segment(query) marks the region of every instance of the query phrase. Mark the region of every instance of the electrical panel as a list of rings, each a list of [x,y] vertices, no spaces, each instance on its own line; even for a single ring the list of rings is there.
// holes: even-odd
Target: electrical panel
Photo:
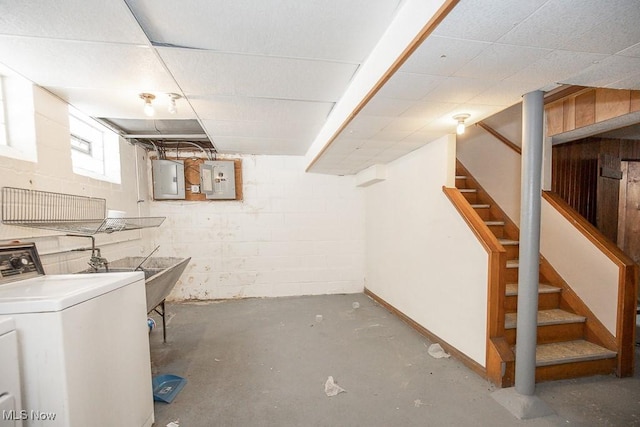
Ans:
[[[235,165],[234,161],[224,160],[206,161],[200,165],[200,191],[205,195],[207,199],[228,200],[232,200],[236,199],[235,179]]]
[[[179,200],[185,199],[185,185],[184,160],[152,160],[153,187],[154,200],[168,200],[172,199]]]

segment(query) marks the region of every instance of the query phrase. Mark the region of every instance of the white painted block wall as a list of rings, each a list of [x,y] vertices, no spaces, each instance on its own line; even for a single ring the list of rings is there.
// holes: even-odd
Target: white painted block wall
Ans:
[[[192,260],[168,299],[210,299],[346,293],[354,293],[363,291],[364,273],[364,193],[355,186],[353,175],[344,177],[305,173],[305,158],[301,156],[242,156],[244,201],[156,201],[151,204],[151,216],[167,216],[166,222],[155,236],[155,243],[161,246],[160,253],[165,256],[191,256]]]
[[[125,211],[128,216],[148,216],[147,202],[137,203],[138,198],[137,189],[147,187],[146,175],[144,173],[145,153],[122,140],[120,142],[122,182],[118,184],[109,183],[74,174],[72,170],[70,141],[67,104],[43,89],[34,86],[35,133],[37,148],[37,163],[0,156],[0,166],[1,186],[6,186],[87,196],[105,198],[108,208]],[[70,249],[90,246],[90,240],[86,238],[63,237],[59,232],[4,225],[0,224],[0,243],[14,240],[35,241],[47,274],[53,274],[75,272],[86,268],[91,252],[69,252]],[[96,235],[97,246],[102,247],[102,255],[112,260],[124,256],[139,256],[148,251],[148,237],[152,231],[128,231],[119,233]],[[142,168],[139,183],[136,172],[136,156]]]

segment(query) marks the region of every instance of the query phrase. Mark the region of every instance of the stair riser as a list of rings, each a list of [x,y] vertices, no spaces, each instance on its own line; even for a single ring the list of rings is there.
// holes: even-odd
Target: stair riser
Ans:
[[[469,203],[473,204],[477,203],[477,193],[471,192],[463,192],[462,194]]]
[[[609,375],[615,373],[616,367],[616,358],[598,360],[552,365],[540,367],[536,367],[536,382],[541,382],[555,380],[566,379],[596,375]]]
[[[557,308],[559,307],[560,297],[560,292],[556,293],[540,293],[538,296],[538,309],[543,310]],[[505,296],[505,312],[512,313],[517,311],[517,296]]]
[[[456,178],[455,180],[455,184],[456,188],[466,188],[466,178]]]
[[[507,268],[506,270],[505,277],[505,281],[508,283],[517,283],[518,281],[518,273],[519,269],[517,268]],[[542,273],[539,273],[539,281],[545,283],[543,282],[547,282],[547,280]]]
[[[490,210],[489,208],[474,208],[475,212],[479,215],[481,219],[486,221],[491,219]]]
[[[513,259],[518,259],[519,257],[519,245],[505,245],[504,247],[506,251],[506,259],[510,260]]]
[[[556,342],[571,341],[583,338],[584,332],[584,323],[574,323],[570,324],[537,326],[537,345],[553,343]],[[516,329],[509,329],[505,331],[507,342],[512,345],[516,345]]]
[[[488,226],[490,230],[496,237],[500,238],[504,237],[504,226],[502,225],[490,225]]]

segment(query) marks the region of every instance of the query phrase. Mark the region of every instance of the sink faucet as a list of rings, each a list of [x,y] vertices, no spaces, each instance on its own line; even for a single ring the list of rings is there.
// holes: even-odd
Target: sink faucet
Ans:
[[[100,248],[95,247],[95,240],[94,236],[88,235],[67,234],[66,236],[71,237],[79,237],[90,238],[92,242],[91,248],[82,248],[72,249],[72,251],[86,251],[91,250],[91,257],[88,263],[90,267],[96,271],[103,267],[108,271],[108,260],[101,256]]]

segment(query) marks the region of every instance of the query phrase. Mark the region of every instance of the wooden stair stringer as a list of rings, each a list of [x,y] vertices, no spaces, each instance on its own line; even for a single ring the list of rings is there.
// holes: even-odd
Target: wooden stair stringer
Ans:
[[[586,318],[585,325],[585,338],[589,341],[593,342],[612,351],[617,351],[617,346],[615,338],[597,318],[587,305],[575,292],[551,265],[542,255],[540,267],[541,273],[545,275],[553,285],[561,288],[560,301],[560,308],[571,311]]]
[[[555,296],[549,297],[548,289],[542,292],[543,296],[541,310],[557,306],[559,311],[574,313],[573,318],[583,320],[569,321],[566,325],[548,324],[538,325],[538,337],[541,348],[548,352],[556,347],[561,348],[564,342],[584,342],[584,348],[600,347],[601,351],[592,356],[585,354],[584,359],[565,361],[561,358],[553,363],[545,363],[536,367],[536,382],[590,375],[612,373],[617,366],[616,343],[615,338],[597,319],[588,307],[552,267],[545,258],[540,256],[540,280],[560,290]],[[472,190],[466,190],[466,194],[474,194],[473,198],[464,197],[468,203],[474,206],[485,224],[498,238],[500,244],[507,248],[511,245],[518,245],[519,231],[517,227],[459,161],[457,161],[457,172],[465,175],[456,180],[456,184]],[[487,378],[499,386],[505,387],[514,385],[515,365],[515,329],[506,330],[502,321],[494,330],[502,333],[489,335],[487,345]],[[507,249],[511,254],[503,260],[505,265],[500,268],[502,276],[500,280],[506,282],[502,288],[506,290],[506,284],[517,279],[518,260],[513,258],[513,249]],[[507,311],[516,312],[516,305],[507,305],[508,298],[503,298],[502,312],[506,315]],[[500,300],[490,296],[490,304]],[[491,325],[490,318],[487,325]]]

